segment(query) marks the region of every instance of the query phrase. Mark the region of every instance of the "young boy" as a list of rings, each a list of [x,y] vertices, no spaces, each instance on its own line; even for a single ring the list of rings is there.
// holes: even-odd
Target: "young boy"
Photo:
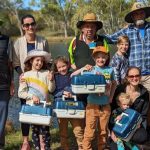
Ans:
[[[118,138],[112,130],[112,129],[114,125],[117,120],[121,120],[121,113],[123,112],[131,106],[132,102],[129,95],[125,93],[120,93],[118,97],[117,98],[117,104],[119,107],[113,111],[111,117],[110,116],[109,129],[110,129],[112,142],[110,142],[110,149],[113,150],[117,150],[115,149],[122,150],[131,150],[129,149],[135,150],[139,150],[139,148],[133,143],[129,141],[129,142],[122,141],[122,139]]]
[[[118,39],[117,43],[117,47],[118,49],[114,56],[113,56],[111,61],[110,66],[112,66],[114,70],[116,80],[118,85],[123,82],[124,78],[125,78],[126,72],[128,68],[127,49],[128,51],[129,45],[129,41],[128,37],[124,35],[125,36],[120,36]]]
[[[83,69],[90,70],[94,73],[95,71],[97,75],[98,74],[103,74],[105,77],[107,84],[107,88],[105,93],[91,94],[88,95],[87,102],[88,103],[86,109],[86,125],[84,134],[83,145],[83,149],[86,150],[90,150],[92,149],[92,145],[91,145],[93,138],[94,140],[96,128],[98,127],[99,131],[98,136],[99,134],[98,143],[98,150],[103,150],[104,146],[105,147],[107,135],[107,127],[111,111],[109,102],[110,103],[112,99],[116,85],[116,83],[114,79],[114,75],[113,68],[110,67],[106,65],[109,58],[108,52],[107,51],[105,47],[101,46],[97,46],[93,51],[92,56],[95,62],[95,66],[93,67],[91,67],[88,65],[72,74],[73,75],[80,73]],[[97,121],[98,119],[98,123],[97,125]]]

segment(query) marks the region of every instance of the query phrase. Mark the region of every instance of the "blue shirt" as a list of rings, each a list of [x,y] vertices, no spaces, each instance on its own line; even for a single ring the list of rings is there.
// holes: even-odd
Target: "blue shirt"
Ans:
[[[108,84],[112,82],[111,81],[115,80],[114,79],[114,75],[113,68],[111,67],[107,67],[101,68],[97,66],[94,66],[92,72],[95,72],[93,73],[97,72],[103,74],[105,77],[106,81]],[[87,98],[88,102],[88,103],[92,104],[103,105],[109,104],[109,97],[103,94],[104,95],[99,96],[99,94],[89,94]]]
[[[129,58],[129,65],[131,66],[135,66],[140,68],[142,73],[142,75],[150,75],[150,23],[146,21],[144,31],[145,31],[144,38],[141,38],[141,36],[138,28],[136,28],[133,24],[129,25],[129,27],[128,28],[124,28],[115,33],[111,35],[106,36],[111,39],[109,40],[112,40],[112,42],[116,42],[119,36],[125,35],[128,36],[128,37],[130,41]]]
[[[118,55],[116,52],[115,54],[112,58],[110,64],[110,66],[112,66],[114,70],[115,78],[117,82],[117,84],[120,84],[122,79],[124,79],[128,68],[129,63],[128,65],[128,59],[124,56]]]

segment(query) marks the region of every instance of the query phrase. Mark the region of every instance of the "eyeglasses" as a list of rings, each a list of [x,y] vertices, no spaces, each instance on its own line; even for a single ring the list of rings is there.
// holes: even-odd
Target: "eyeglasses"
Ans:
[[[34,22],[30,23],[23,24],[23,27],[29,28],[29,26],[35,27],[34,26],[37,24]]]
[[[131,79],[135,78],[139,78],[141,76],[138,74],[136,75],[128,75],[128,78],[133,78]]]

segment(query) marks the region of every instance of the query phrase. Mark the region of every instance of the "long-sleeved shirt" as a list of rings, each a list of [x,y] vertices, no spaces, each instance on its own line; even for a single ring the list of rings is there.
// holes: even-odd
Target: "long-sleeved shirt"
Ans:
[[[123,78],[124,80],[126,73],[126,72],[128,68],[129,63],[128,65],[128,59],[124,56],[118,55],[116,52],[115,54],[112,58],[110,64],[111,67],[113,67],[115,78],[115,79],[117,82],[117,84],[120,84]]]
[[[19,38],[15,41],[14,45],[13,58],[13,64],[14,68],[19,66],[20,68],[21,66],[21,72],[24,72],[24,61],[27,56],[27,51],[28,53],[27,47],[28,49],[27,45],[27,41],[25,36]],[[49,48],[48,43],[46,39],[40,36],[37,36],[36,34],[35,43],[35,49],[39,49],[49,52]]]
[[[145,27],[144,29],[145,33],[143,38],[141,35],[139,29],[135,27],[136,26],[132,24],[127,27],[129,28],[124,28],[115,33],[111,35],[108,35],[107,38],[109,38],[114,42],[116,42],[119,36],[126,35],[128,36],[130,42],[129,57],[129,66],[135,66],[140,68],[142,73],[142,75],[150,75],[150,24],[149,22],[145,22]]]
[[[58,73],[56,73],[54,79],[55,77],[55,83],[56,87],[54,93],[53,94],[55,99],[59,99],[63,97],[62,96],[64,91],[68,91],[68,92],[72,93],[71,88],[71,80],[70,75],[71,73],[70,72],[65,75],[62,75]]]
[[[41,101],[47,101],[49,97],[49,92],[52,93],[54,91],[55,87],[55,82],[48,79],[48,70],[44,70],[36,71],[30,70],[32,71],[28,71],[24,73],[22,78],[25,79],[25,82],[20,82],[19,88],[18,91],[18,97],[24,99],[25,99],[28,101],[25,103],[30,104],[32,103],[32,97],[33,95],[37,96],[40,100]]]

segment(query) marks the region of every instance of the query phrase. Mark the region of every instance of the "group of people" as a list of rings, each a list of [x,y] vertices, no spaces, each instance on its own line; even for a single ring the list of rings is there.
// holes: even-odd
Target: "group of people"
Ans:
[[[83,94],[77,95],[77,98],[85,103],[86,111],[86,115],[85,119],[69,119],[64,118],[58,119],[59,125],[61,148],[65,150],[69,150],[68,136],[67,132],[68,128],[68,122],[70,122],[72,126],[79,150],[92,150],[92,142],[96,136],[98,140],[97,145],[98,150],[104,150],[108,144],[111,150],[118,150],[121,142],[123,150],[136,150],[141,149],[137,146],[143,144],[148,140],[150,129],[149,113],[150,73],[150,53],[149,49],[150,45],[150,23],[144,20],[150,16],[150,7],[146,7],[140,2],[134,3],[131,11],[125,17],[125,21],[131,24],[112,35],[98,35],[97,31],[103,27],[103,23],[97,20],[95,13],[87,13],[82,20],[77,22],[77,27],[81,32],[81,34],[75,37],[71,42],[68,50],[69,58],[62,56],[58,56],[53,62],[51,69],[49,71],[51,56],[49,50],[48,43],[45,38],[36,35],[36,21],[32,15],[23,16],[21,20],[22,28],[24,35],[16,40],[13,45],[7,36],[0,34],[0,91],[0,110],[1,114],[0,119],[0,149],[3,149],[5,144],[5,135],[4,130],[8,112],[8,107],[10,96],[14,94],[13,68],[20,75],[19,84],[18,95],[21,101],[21,105],[26,104],[39,104],[42,100],[49,102],[49,94],[53,95],[55,100],[59,99],[63,96],[70,98],[74,95],[71,88],[70,78],[75,75],[80,74],[84,69],[99,75],[104,75],[106,82],[106,89],[105,93],[91,94]],[[129,107],[140,113],[142,117],[142,122],[128,143],[118,138],[112,130],[115,121],[121,119],[120,114]],[[32,131],[32,141],[35,150],[49,150],[51,138],[49,130],[49,126],[31,125]],[[23,138],[23,142],[21,150],[30,150],[29,137],[30,124],[21,123],[21,127]],[[117,44],[118,50],[111,59],[110,57],[110,48],[108,44],[110,41]],[[0,27],[4,21],[0,19]]]

